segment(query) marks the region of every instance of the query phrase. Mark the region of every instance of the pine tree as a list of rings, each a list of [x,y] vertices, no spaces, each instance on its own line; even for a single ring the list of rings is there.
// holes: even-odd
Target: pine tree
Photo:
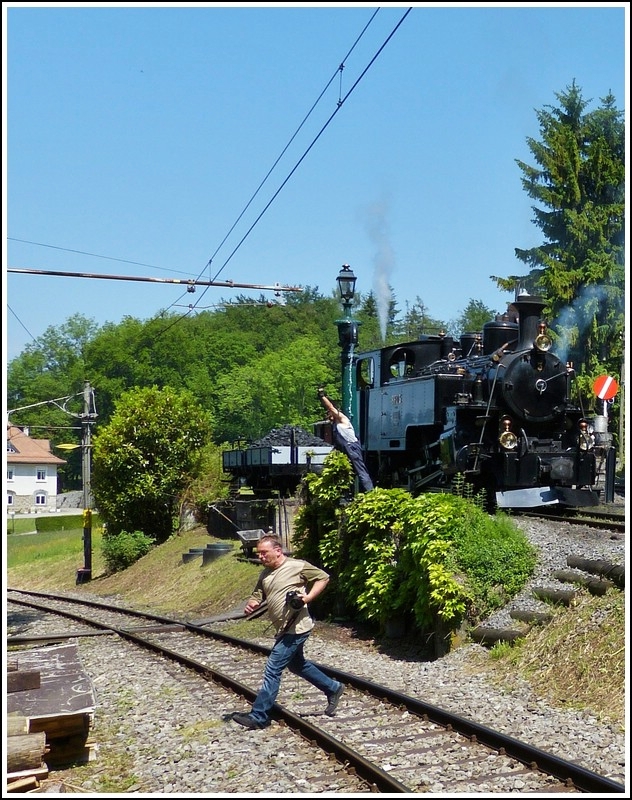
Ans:
[[[510,291],[517,285],[546,298],[545,312],[557,336],[556,351],[574,363],[577,371],[586,375],[607,372],[618,374],[622,359],[624,314],[624,246],[625,136],[623,112],[616,108],[614,97],[609,93],[594,112],[587,111],[590,101],[583,98],[581,90],[574,82],[556,96],[560,106],[548,106],[536,112],[540,127],[541,141],[528,137],[527,142],[536,162],[536,167],[516,159],[523,174],[522,183],[529,196],[538,202],[533,221],[542,231],[545,240],[540,245],[529,249],[515,248],[516,257],[531,269],[527,275],[495,279],[500,287]]]

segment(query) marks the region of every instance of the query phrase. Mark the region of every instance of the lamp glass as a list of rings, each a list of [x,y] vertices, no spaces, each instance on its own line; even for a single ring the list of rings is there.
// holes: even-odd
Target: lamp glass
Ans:
[[[340,297],[345,301],[350,301],[354,298],[355,284],[357,279],[349,265],[343,265],[337,277],[337,281],[339,286]]]

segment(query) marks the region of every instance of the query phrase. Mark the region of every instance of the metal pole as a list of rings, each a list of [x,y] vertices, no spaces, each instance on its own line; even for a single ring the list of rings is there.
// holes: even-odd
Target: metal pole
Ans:
[[[625,393],[626,389],[625,382],[625,361],[624,357],[625,351],[625,346],[622,346],[622,353],[621,362],[620,385],[619,422],[619,446],[618,450],[619,466],[620,470],[623,467],[625,450],[625,416],[626,412],[625,405]],[[623,332],[621,337],[623,340]]]
[[[87,380],[84,384],[84,408],[82,418],[82,472],[83,494],[83,536],[84,566],[76,583],[91,581],[92,563],[92,521],[91,498],[91,428],[93,415],[92,410],[92,390]]]
[[[351,344],[350,340],[351,326],[351,305],[346,302],[343,305],[344,311],[346,335],[341,355],[342,361],[342,405],[344,412],[351,421],[353,419],[351,384]]]

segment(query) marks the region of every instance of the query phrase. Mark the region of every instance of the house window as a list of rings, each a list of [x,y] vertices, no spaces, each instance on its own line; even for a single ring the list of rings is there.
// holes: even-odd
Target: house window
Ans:
[[[13,481],[14,479],[14,468],[12,467],[8,467],[7,470],[7,480],[9,481]]]
[[[8,494],[7,492],[7,506],[13,506],[14,504],[14,494],[9,492]]]
[[[45,481],[46,479],[46,469],[44,468],[38,468],[37,471],[37,478],[36,476],[37,481]]]
[[[45,506],[47,498],[46,499],[46,494],[42,493],[38,493],[35,497],[35,505],[38,506]]]

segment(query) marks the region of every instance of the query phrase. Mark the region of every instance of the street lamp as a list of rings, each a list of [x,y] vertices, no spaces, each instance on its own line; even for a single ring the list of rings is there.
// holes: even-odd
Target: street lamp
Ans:
[[[9,513],[12,519],[12,534],[15,534],[15,510],[11,509]]]
[[[337,280],[341,299],[342,299],[346,317],[350,317],[350,311],[355,292],[356,277],[348,264],[344,264],[341,268],[336,280]]]
[[[351,310],[355,291],[356,277],[348,264],[343,264],[337,277],[337,281],[344,312],[344,319],[336,320],[338,331],[339,344],[341,349],[342,385],[342,411],[353,422],[354,417],[355,393],[355,377],[353,367],[353,350],[358,341],[358,322],[352,319]]]

